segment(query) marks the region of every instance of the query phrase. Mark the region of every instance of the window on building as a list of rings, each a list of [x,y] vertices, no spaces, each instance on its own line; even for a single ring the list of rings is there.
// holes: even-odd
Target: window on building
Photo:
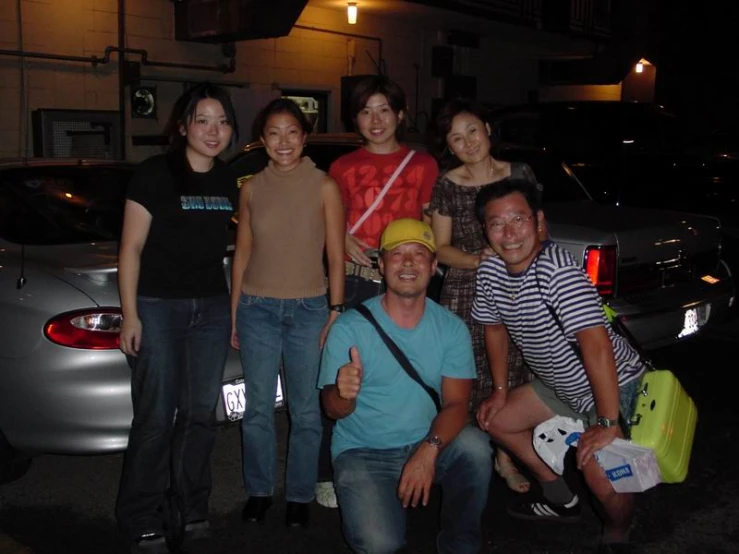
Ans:
[[[324,91],[314,91],[294,89],[283,89],[281,92],[283,97],[289,98],[295,101],[312,124],[312,132],[317,133],[325,133],[328,129],[328,119],[327,115],[328,101],[328,92]]]

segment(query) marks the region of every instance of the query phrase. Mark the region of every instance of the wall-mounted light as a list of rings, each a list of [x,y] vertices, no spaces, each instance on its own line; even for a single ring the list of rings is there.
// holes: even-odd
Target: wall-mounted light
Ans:
[[[357,2],[347,2],[347,18],[348,24],[353,25],[357,23],[358,9]]]
[[[653,65],[647,59],[643,58],[642,58],[635,64],[634,69],[635,73],[640,73],[638,74],[644,73],[645,67]]]

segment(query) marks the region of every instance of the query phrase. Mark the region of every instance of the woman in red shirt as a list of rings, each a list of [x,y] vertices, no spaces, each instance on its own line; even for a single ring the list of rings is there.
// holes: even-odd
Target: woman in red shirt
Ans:
[[[329,175],[339,184],[345,209],[347,232],[345,237],[346,265],[345,303],[348,309],[382,292],[382,280],[377,267],[377,255],[381,233],[390,221],[401,218],[414,218],[431,223],[423,211],[429,206],[432,190],[438,174],[438,167],[434,158],[426,152],[414,151],[402,143],[405,128],[406,96],[400,86],[385,76],[377,75],[360,81],[351,93],[350,107],[356,130],[363,138],[364,144],[355,151],[338,158],[329,169]],[[319,503],[327,507],[337,507],[331,479],[329,446],[330,442],[330,423],[325,422],[316,498]]]

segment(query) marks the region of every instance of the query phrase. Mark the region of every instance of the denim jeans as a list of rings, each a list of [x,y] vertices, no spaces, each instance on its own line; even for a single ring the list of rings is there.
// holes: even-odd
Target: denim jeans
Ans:
[[[133,420],[126,452],[116,509],[116,515],[121,529],[133,539],[146,532],[162,532],[161,516],[158,512],[169,486],[176,491],[182,502],[185,522],[207,518],[211,484],[210,457],[217,432],[215,415],[229,343],[230,329],[229,296],[223,295],[218,297],[178,299],[142,297],[137,298],[138,313],[143,329],[138,357],[128,357],[132,372]]]
[[[328,320],[328,303],[325,296],[295,299],[281,299],[242,295],[237,310],[237,327],[246,393],[246,409],[242,422],[244,483],[248,496],[270,496],[274,493],[276,464],[276,442],[274,420],[274,408],[276,385],[281,358],[285,369],[285,390],[290,419],[285,490],[286,501],[309,502],[314,499],[321,431],[319,391],[316,387],[320,360],[319,338],[321,330]]]
[[[392,554],[405,545],[406,525],[405,511],[397,495],[397,489],[404,465],[418,445],[412,444],[405,447],[385,450],[369,449],[354,449],[342,452],[334,461],[334,479],[341,513],[344,536],[354,552],[364,554]],[[435,482],[442,486],[441,528],[437,538],[437,552],[444,554],[477,554],[481,547],[481,516],[486,505],[492,468],[492,450],[489,437],[477,428],[468,425],[439,455],[436,465]]]

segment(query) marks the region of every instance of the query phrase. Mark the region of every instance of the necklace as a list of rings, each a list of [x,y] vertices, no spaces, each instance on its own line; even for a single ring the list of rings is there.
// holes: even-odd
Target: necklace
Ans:
[[[495,164],[493,159],[492,156],[488,158],[490,162],[489,173],[492,178],[495,174]]]
[[[493,178],[502,172],[496,170],[495,163],[494,159],[490,155],[488,158],[490,165],[487,171],[487,177],[483,176],[479,178],[482,182],[480,186],[491,182],[495,182],[497,180]],[[468,176],[467,179],[473,182],[477,181],[476,177],[473,173],[469,166],[465,166],[466,171]]]
[[[495,173],[495,167],[492,156],[488,156],[488,160],[490,160],[490,166],[487,171],[487,175],[475,175],[470,168],[471,167],[467,165],[463,166],[466,171],[467,175],[466,179],[472,183],[474,183],[481,180],[483,185],[489,183]]]
[[[505,269],[506,283],[506,292],[511,300],[515,301],[518,296],[522,293],[525,287],[525,282],[527,275],[532,274],[537,286],[540,295],[542,294],[537,271],[539,257],[543,251],[543,247],[539,246],[534,259],[529,266],[517,273],[511,274],[506,267]]]
[[[506,292],[509,297],[513,301],[515,301],[517,297],[521,292],[523,286],[524,278],[523,276],[518,278],[518,286],[516,287],[515,276],[512,282],[510,273],[506,270],[505,274],[506,276]]]

